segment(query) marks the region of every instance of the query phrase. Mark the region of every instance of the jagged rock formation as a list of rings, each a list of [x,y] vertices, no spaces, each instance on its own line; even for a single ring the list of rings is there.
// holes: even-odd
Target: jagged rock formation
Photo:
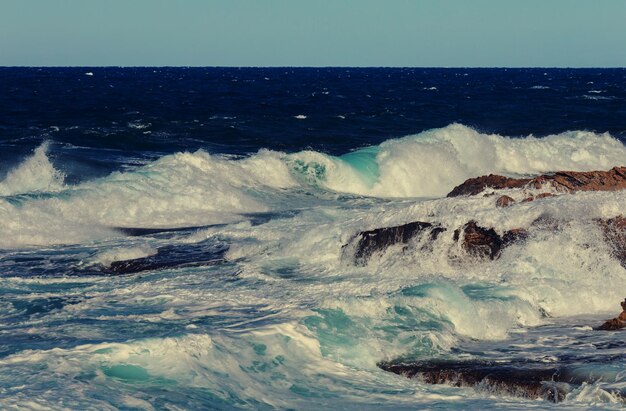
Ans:
[[[456,187],[449,193],[448,197],[479,194],[487,188],[500,189],[522,188],[532,190],[550,187],[555,191],[567,193],[578,191],[612,191],[626,189],[626,167],[615,167],[608,171],[573,172],[565,171],[533,178],[510,178],[493,174],[466,180],[463,184]],[[348,244],[344,245],[344,254],[348,245],[354,245],[353,261],[356,265],[365,266],[374,253],[382,253],[393,244],[404,244],[408,246],[410,241],[426,232],[430,233],[427,243],[435,241],[447,228],[435,223],[415,221],[398,226],[381,228],[358,233]],[[454,230],[453,238],[468,255],[482,259],[487,258],[493,260],[498,259],[503,249],[510,245],[528,239],[529,233],[525,228],[518,228],[499,234],[494,227],[482,227],[475,221],[470,221],[462,227]],[[614,255],[626,269],[626,218],[618,216],[607,220],[601,219],[595,220],[602,228],[606,242],[611,246]],[[535,229],[558,231],[563,222],[551,216],[543,215],[530,224],[530,228]],[[552,192],[534,193],[531,190],[521,202],[527,202],[553,196]],[[496,200],[496,207],[510,207],[515,201],[511,196],[503,195]],[[421,249],[429,248],[422,243]]]
[[[605,330],[612,331],[626,328],[626,299],[621,303],[622,311],[619,316],[607,321],[600,326],[595,329],[598,330]]]
[[[427,235],[426,242],[420,249],[426,252],[438,238],[447,229],[438,224],[417,221],[402,225],[375,229],[361,232],[351,239],[349,243],[343,246],[344,253],[350,245],[354,245],[353,263],[358,266],[365,266],[373,254],[383,252],[392,245],[399,244],[408,245],[411,240],[419,236]],[[521,228],[505,231],[501,237],[493,228],[482,227],[472,220],[460,228],[455,230],[453,234],[453,240],[460,243],[462,248],[471,256],[481,259],[486,258],[493,260],[499,257],[502,250],[510,245],[527,239],[528,232]]]
[[[349,243],[343,246],[345,252],[348,246],[355,243],[353,258],[354,264],[360,266],[365,266],[373,254],[383,252],[392,245],[403,244],[408,245],[411,240],[426,233],[429,237],[425,237],[426,243],[421,245],[420,250],[425,251],[432,249],[432,245],[446,229],[439,224],[416,221],[399,226],[380,228],[358,233]],[[529,231],[524,228],[517,228],[505,231],[500,236],[493,227],[483,227],[473,220],[453,232],[453,241],[460,243],[462,249],[469,255],[476,258],[494,260],[499,258],[503,250],[510,245],[526,241],[529,237]],[[610,219],[595,219],[594,221],[601,227],[605,241],[611,248],[613,256],[626,268],[626,218],[621,215]],[[549,215],[541,215],[529,225],[531,229],[554,231],[559,230],[563,222]]]
[[[401,362],[385,362],[377,364],[381,369],[411,378],[415,378],[427,384],[445,384],[457,387],[472,387],[482,390],[532,399],[542,399],[557,403],[563,400],[567,394],[573,387],[596,382],[599,378],[592,375],[582,375],[569,369],[568,364],[549,364],[527,360],[504,362],[494,362],[477,360],[467,361],[433,360],[429,361]],[[623,393],[617,390],[613,392],[617,397],[621,397]]]
[[[519,179],[490,174],[490,175],[469,179],[452,190],[446,197],[453,197],[465,195],[475,195],[480,193],[487,188],[500,189],[523,188],[541,189],[546,186],[549,186],[560,192],[591,191],[614,191],[626,189],[626,167],[615,167],[608,171],[595,171],[585,172],[563,171],[552,174],[542,175],[531,179],[525,178]]]
[[[426,232],[430,233],[428,239],[431,243],[446,229],[437,224],[416,221],[402,225],[375,229],[358,233],[350,242],[356,241],[356,250],[354,254],[354,263],[359,266],[366,265],[370,257],[375,253],[384,251],[389,247],[396,244],[408,244],[410,240]],[[344,248],[348,246],[347,243]]]
[[[411,378],[415,378],[427,384],[444,384],[459,387],[474,387],[502,394],[532,399],[544,399],[555,403],[563,400],[566,394],[565,387],[558,384],[553,378],[559,376],[559,367],[542,364],[524,363],[498,363],[482,361],[455,361],[433,360],[429,361],[402,363],[379,363],[378,365],[381,369]]]
[[[462,248],[474,257],[485,258],[487,257],[493,260],[499,257],[503,246],[502,238],[497,234],[493,228],[486,228],[478,226],[475,221],[470,221],[461,229],[454,230],[453,240],[458,243],[463,232],[463,237],[461,241]]]
[[[597,219],[596,221],[602,229],[605,240],[610,247],[614,257],[626,268],[626,219],[621,215],[607,220]]]
[[[526,186],[532,179],[522,179],[510,178],[498,175],[490,174],[490,175],[473,178],[470,178],[460,185],[454,188],[446,197],[455,197],[465,195],[476,195],[488,188],[498,189],[519,188]]]

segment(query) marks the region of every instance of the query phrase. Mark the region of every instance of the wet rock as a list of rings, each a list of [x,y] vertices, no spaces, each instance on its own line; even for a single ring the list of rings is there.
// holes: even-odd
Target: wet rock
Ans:
[[[510,395],[532,399],[544,399],[555,403],[563,400],[570,389],[570,383],[581,383],[556,365],[549,365],[527,361],[510,362],[506,363],[482,361],[458,361],[432,360],[432,361],[389,363],[378,363],[381,369],[411,378],[417,379],[428,384],[445,384],[457,387],[472,387],[498,394]]]
[[[544,198],[556,196],[554,194],[550,193],[539,193],[541,194],[533,195],[532,195],[521,201],[524,202],[530,202],[536,200],[538,200]]]
[[[454,197],[464,195],[474,195],[478,194],[487,188],[500,189],[506,189],[527,187],[534,189],[540,189],[546,186],[549,186],[560,192],[591,191],[614,191],[626,189],[626,167],[615,167],[608,171],[595,171],[585,172],[563,171],[552,174],[543,175],[530,179],[524,178],[520,179],[510,178],[493,174],[485,176],[469,179],[453,189],[448,195],[448,197]]]
[[[626,328],[626,299],[621,303],[622,311],[619,316],[607,321],[600,326],[595,329],[597,330],[602,330],[611,331],[618,330]]]
[[[419,244],[419,251],[425,252],[432,251],[433,244],[446,229],[438,224],[423,222],[412,222],[404,225],[380,228],[372,230],[360,232],[342,247],[344,253],[358,266],[363,266],[367,265],[372,255],[383,252],[391,246],[398,244],[408,245],[411,240],[418,237],[423,238]],[[453,232],[453,240],[457,242],[461,241],[462,248],[473,257],[495,259],[499,257],[503,249],[513,244],[525,241],[528,237],[528,231],[522,228],[518,228],[507,231],[501,236],[492,228],[481,227],[473,220]]]
[[[464,250],[473,257],[495,259],[499,258],[503,249],[513,244],[523,242],[528,238],[528,231],[522,228],[518,228],[506,231],[501,236],[492,228],[485,228],[480,226],[473,220],[466,224],[460,229],[454,230],[453,239],[456,242],[461,241],[461,245]]]
[[[515,203],[515,201],[512,197],[505,195],[500,196],[496,201],[496,207],[501,207],[499,208],[507,207]]]
[[[595,220],[601,227],[605,240],[610,247],[613,255],[621,264],[626,269],[626,219],[621,215],[607,220],[599,219]]]
[[[497,234],[493,228],[485,228],[480,226],[473,220],[463,226],[463,228],[455,230],[453,237],[454,242],[461,240],[462,248],[474,257],[495,259],[499,257],[503,246],[502,238]],[[463,234],[462,240],[461,233]]]
[[[370,258],[374,253],[382,252],[392,245],[399,244],[406,244],[412,239],[427,232],[429,242],[435,241],[440,234],[447,229],[435,224],[420,221],[397,226],[381,228],[358,233],[351,241],[351,243],[356,241],[356,246],[354,254],[354,261],[356,265],[365,266]],[[350,243],[343,246],[347,247]]]
[[[520,179],[510,178],[498,175],[490,174],[491,175],[468,179],[460,185],[454,188],[446,197],[453,197],[465,195],[475,195],[480,193],[487,188],[499,189],[516,188],[524,187],[531,179]]]
[[[194,244],[174,245],[161,247],[156,254],[151,256],[128,260],[122,260],[113,262],[107,267],[103,268],[103,274],[130,274],[148,271],[178,268],[185,268],[207,266],[219,264],[225,261],[224,255],[228,248],[228,246],[219,243],[203,242]]]
[[[542,214],[529,225],[534,228],[551,231],[558,231],[561,227],[562,223],[563,222],[549,214]]]
[[[523,242],[527,240],[529,235],[528,231],[522,228],[518,228],[509,230],[504,233],[502,237],[502,244],[503,248],[513,244]]]

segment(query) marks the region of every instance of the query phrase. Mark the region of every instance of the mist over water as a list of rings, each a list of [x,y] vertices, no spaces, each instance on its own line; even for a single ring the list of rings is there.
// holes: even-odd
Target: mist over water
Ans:
[[[531,360],[549,364],[568,362],[579,376],[601,376],[588,384],[568,387],[563,409],[621,409],[625,404],[616,392],[626,393],[626,361],[621,333],[593,333],[590,327],[616,314],[626,275],[594,219],[623,215],[624,191],[566,194],[524,203],[524,191],[510,192],[517,204],[497,209],[494,196],[445,198],[447,193],[466,179],[491,173],[519,177],[563,170],[590,171],[626,165],[626,153],[617,119],[624,108],[623,71],[412,71],[328,69],[319,71],[143,69],[4,70],[4,80],[14,75],[15,116],[32,115],[27,129],[4,117],[0,137],[0,408],[33,409],[413,409],[417,408],[508,409],[545,408],[549,403],[494,391],[426,384],[381,370],[377,363],[399,359]],[[372,256],[365,266],[356,265],[349,245],[358,232],[414,221],[437,223],[446,230],[436,242],[399,244]],[[521,227],[528,229],[529,240],[507,247],[495,261],[467,258],[451,234],[470,220],[502,232]],[[113,84],[114,94],[97,94],[81,104],[59,106],[53,125],[40,106],[45,99],[28,101],[26,80],[34,78],[47,85],[46,99],[55,100],[72,88],[82,96]],[[518,119],[495,110],[500,125],[494,127],[484,112],[507,92],[548,94],[537,101],[560,101],[548,117],[522,121],[538,108],[523,100],[509,100]],[[614,100],[575,99],[582,90],[605,90],[591,95],[612,95]],[[558,230],[532,224],[542,215],[560,220]],[[138,273],[115,274],[115,267],[138,267]],[[446,88],[465,84],[466,99]],[[576,124],[571,117],[584,110],[588,123]],[[477,100],[475,111],[463,111],[467,100]],[[146,90],[145,102],[135,100],[136,90]],[[264,102],[259,111],[249,110],[251,101]],[[91,120],[81,114],[97,112]]]

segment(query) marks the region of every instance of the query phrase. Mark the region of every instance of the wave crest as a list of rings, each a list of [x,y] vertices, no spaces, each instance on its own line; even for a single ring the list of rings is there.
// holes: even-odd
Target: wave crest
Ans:
[[[45,142],[35,149],[33,154],[25,159],[19,166],[9,172],[5,178],[0,184],[0,195],[5,196],[35,192],[55,192],[63,189],[65,175],[54,167],[48,158],[47,153],[49,146],[49,142]]]

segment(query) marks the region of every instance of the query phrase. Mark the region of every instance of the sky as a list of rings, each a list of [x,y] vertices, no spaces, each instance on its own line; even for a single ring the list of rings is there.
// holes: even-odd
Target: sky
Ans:
[[[626,67],[626,0],[258,0],[0,0],[0,66],[393,66],[416,67]]]

